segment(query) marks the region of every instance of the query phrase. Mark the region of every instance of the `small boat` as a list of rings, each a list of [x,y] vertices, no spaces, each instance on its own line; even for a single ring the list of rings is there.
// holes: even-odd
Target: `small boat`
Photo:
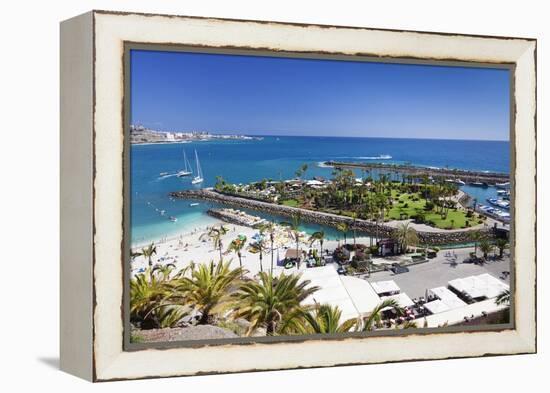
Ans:
[[[160,215],[165,215],[165,210],[160,210],[159,214],[160,212]]]
[[[493,205],[501,208],[508,209],[510,205],[510,203],[511,202],[500,199],[494,198],[487,198],[487,201]]]
[[[479,182],[472,182],[471,185],[473,186],[487,188],[488,186],[488,184],[487,183]]]
[[[177,174],[178,177],[184,177],[192,175],[191,167],[187,159],[186,154],[184,149],[183,152],[185,168],[184,169],[179,171]]]
[[[177,222],[177,218],[173,216],[170,216],[169,219],[171,222]]]
[[[498,188],[502,189],[506,189],[510,187],[510,182],[506,182],[502,183],[497,183],[494,185]]]
[[[203,182],[204,181],[202,171],[200,165],[198,154],[196,150],[195,151],[196,165],[197,173],[195,177],[193,178],[192,183],[193,184],[199,184]]]
[[[445,182],[450,183],[456,184],[459,185],[463,185],[467,184],[459,179],[446,179]]]
[[[194,207],[199,205],[199,203],[190,203],[189,205],[190,207]]]

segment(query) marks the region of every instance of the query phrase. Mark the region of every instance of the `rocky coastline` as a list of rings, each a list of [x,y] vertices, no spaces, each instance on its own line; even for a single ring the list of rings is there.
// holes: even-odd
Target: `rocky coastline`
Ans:
[[[234,207],[260,211],[265,213],[287,217],[291,217],[296,215],[300,215],[301,220],[326,226],[335,227],[339,224],[344,223],[355,227],[355,231],[364,232],[384,238],[393,236],[397,229],[383,224],[377,225],[373,222],[367,220],[357,219],[355,221],[349,217],[299,208],[287,206],[240,197],[223,194],[211,189],[203,189],[199,190],[188,190],[172,192],[170,196],[176,198],[196,200],[204,200],[223,204]],[[448,230],[443,230],[439,232],[431,232],[417,231],[418,236],[422,244],[434,245],[467,243],[472,241],[474,233],[481,233],[483,237],[493,237],[493,233],[491,229],[485,230],[458,231]]]

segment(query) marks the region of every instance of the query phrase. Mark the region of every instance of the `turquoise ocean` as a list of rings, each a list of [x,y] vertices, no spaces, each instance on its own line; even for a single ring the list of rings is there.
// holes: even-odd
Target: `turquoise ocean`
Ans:
[[[213,186],[218,175],[233,183],[245,183],[265,178],[275,180],[292,178],[298,167],[305,163],[309,168],[304,177],[322,176],[329,179],[333,169],[324,167],[319,164],[324,161],[333,160],[356,162],[379,162],[401,164],[408,163],[427,167],[452,168],[510,173],[510,146],[508,141],[484,141],[331,137],[267,136],[260,140],[215,140],[184,143],[132,145],[130,154],[131,232],[131,241],[134,245],[178,235],[215,222],[205,212],[216,204],[200,202],[198,206],[190,206],[190,201],[169,198],[169,192],[179,190]],[[184,167],[183,153],[184,149],[192,166],[195,166],[194,153],[196,149],[200,161],[205,181],[200,186],[192,185],[190,177],[179,178],[174,174]],[[486,198],[496,196],[496,189],[462,186],[463,190],[471,195],[481,203],[485,203]],[[305,224],[303,230],[310,232],[320,229],[319,225]],[[335,238],[336,234],[332,228],[323,228],[329,237]],[[263,216],[277,221],[284,220],[280,217]],[[177,217],[176,223],[169,220],[170,216]],[[360,171],[356,171],[357,177],[361,176]],[[159,214],[164,209],[164,215]]]

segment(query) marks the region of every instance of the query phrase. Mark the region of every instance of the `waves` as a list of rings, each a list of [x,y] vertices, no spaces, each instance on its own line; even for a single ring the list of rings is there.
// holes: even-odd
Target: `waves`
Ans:
[[[156,179],[159,180],[163,180],[168,178],[177,176],[177,173],[166,173],[168,174],[164,174],[158,175],[160,176]]]
[[[365,160],[391,160],[393,157],[391,155],[383,154],[382,155],[374,156],[365,156],[353,157],[353,158]]]
[[[357,160],[390,160],[393,158],[391,155],[385,154],[381,154],[377,156],[356,156],[340,157],[336,157],[333,159],[338,160],[354,159]],[[334,167],[328,164],[327,165],[327,161],[321,161],[317,163],[317,167],[322,168],[330,168]]]
[[[385,154],[379,154],[381,155],[373,156],[352,156],[334,157],[334,159],[347,159],[366,160],[391,160],[393,157],[391,155]]]

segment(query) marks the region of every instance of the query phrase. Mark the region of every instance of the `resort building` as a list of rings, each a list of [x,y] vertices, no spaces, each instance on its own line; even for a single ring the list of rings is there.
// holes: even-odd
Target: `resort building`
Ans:
[[[303,304],[329,304],[339,307],[342,312],[340,323],[351,318],[365,317],[378,305],[384,300],[393,299],[405,310],[405,314],[401,317],[394,315],[394,319],[389,320],[391,324],[397,321],[414,320],[417,326],[437,327],[462,323],[467,320],[491,314],[505,309],[508,305],[497,305],[494,300],[503,290],[508,290],[509,286],[489,274],[484,274],[453,280],[448,283],[449,288],[442,286],[426,290],[426,297],[421,299],[412,299],[400,289],[395,281],[390,280],[371,282],[358,278],[338,274],[333,264],[327,266],[303,269],[302,280],[309,280],[312,286],[319,286],[319,290],[304,300]],[[392,307],[387,307],[381,311],[392,314]],[[461,299],[462,294],[473,299],[467,302]],[[460,291],[461,296],[457,295],[456,291]]]
[[[339,275],[333,265],[305,269],[302,274],[302,279],[311,281],[311,286],[319,286],[319,290],[304,300],[303,304],[323,304],[327,303],[339,307],[342,311],[341,322],[351,318],[355,318],[369,313],[379,304],[380,299],[370,284],[366,281],[358,278]]]

